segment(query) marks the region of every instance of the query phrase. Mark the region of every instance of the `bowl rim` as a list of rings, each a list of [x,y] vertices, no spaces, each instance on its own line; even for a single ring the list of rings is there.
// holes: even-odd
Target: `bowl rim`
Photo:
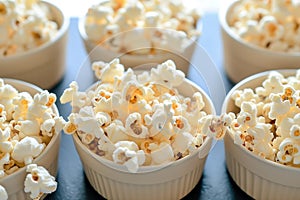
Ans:
[[[168,163],[158,164],[160,165],[139,166],[139,168],[137,172],[133,173],[128,171],[128,170],[125,165],[123,165],[115,163],[111,160],[106,159],[99,156],[93,152],[86,146],[81,142],[77,133],[73,133],[75,134],[72,134],[73,140],[82,150],[93,158],[98,162],[105,165],[111,169],[115,170],[119,172],[131,174],[145,174],[158,171],[163,169],[169,166],[175,166],[180,164],[186,160],[198,154],[200,160],[201,159],[205,157],[206,157],[214,146],[212,145],[210,146],[208,152],[204,154],[206,155],[201,154],[201,150],[205,150],[205,147],[211,143],[213,139],[213,138],[207,136],[201,146],[194,151],[193,153],[178,160],[173,161]],[[208,94],[199,86],[190,80],[186,78],[185,77],[184,82],[185,84],[189,84],[196,89],[196,91],[201,93],[202,96],[205,101],[209,105],[211,112],[206,114],[211,114],[216,115],[216,111],[213,103]],[[90,88],[100,83],[98,81],[94,83],[88,88]]]
[[[251,81],[252,82],[253,82],[260,78],[264,78],[264,81],[270,73],[275,71],[280,73],[285,77],[293,75],[295,75],[296,71],[300,69],[280,69],[278,70],[270,70],[258,73],[250,76],[244,79],[238,83],[229,91],[224,100],[221,113],[227,113],[227,109],[228,105],[232,100],[231,97],[234,91],[238,90],[238,89]],[[284,165],[267,159],[265,159],[253,153],[242,146],[240,145],[235,144],[234,141],[232,134],[231,135],[232,131],[229,129],[226,130],[229,132],[229,137],[236,146],[248,155],[255,159],[260,161],[264,163],[280,169],[287,170],[300,173],[300,168],[289,166]],[[257,82],[258,86],[262,84]],[[251,87],[250,87],[250,88],[254,89]]]
[[[240,0],[233,0],[228,3],[224,5],[219,9],[218,16],[221,27],[225,33],[235,41],[241,44],[247,48],[250,49],[258,54],[260,53],[270,55],[286,57],[298,57],[300,56],[300,52],[289,52],[277,51],[269,50],[265,48],[259,46],[245,41],[235,33],[229,25],[227,20],[229,15],[229,11],[235,7],[237,5],[241,3]]]
[[[53,135],[49,143],[43,150],[39,156],[35,158],[31,164],[35,164],[45,157],[51,149],[51,148],[58,139],[59,141],[59,139],[61,135],[60,133],[57,133]],[[5,84],[12,84],[13,87],[15,87],[13,84],[15,83],[21,85],[26,86],[26,88],[35,90],[36,93],[39,93],[43,91],[41,88],[33,84],[29,83],[25,81],[9,78],[3,78]],[[5,176],[1,178],[0,179],[0,184],[3,182],[8,181],[6,180],[11,179],[14,177],[22,175],[22,173],[26,172],[26,165],[23,167],[18,169],[17,171]],[[53,112],[59,116],[59,112],[57,107],[56,104],[53,104],[52,107]]]
[[[84,42],[90,44],[88,45],[93,46],[93,49],[87,54],[92,54],[94,50],[99,48],[103,51],[109,51],[116,54],[116,55],[120,54],[122,56],[130,57],[134,59],[136,58],[143,59],[147,58],[147,59],[151,58],[155,59],[157,57],[161,57],[165,54],[170,53],[184,53],[179,51],[178,52],[173,50],[167,49],[157,48],[163,51],[163,55],[162,53],[151,54],[131,54],[120,52],[115,51],[111,49],[108,49],[102,46],[101,44],[105,43],[109,38],[104,40],[99,44],[96,43],[89,40],[85,30],[85,24],[84,22],[86,17],[87,11],[85,14],[79,17],[77,25],[77,28],[79,32],[80,36]],[[189,48],[191,46],[195,43],[199,46],[197,40],[198,40],[200,36],[194,36],[190,38],[186,38],[188,42],[186,43],[188,43],[185,48]],[[202,33],[203,25],[203,17],[202,17],[197,21],[196,26],[196,30],[198,30]],[[133,29],[139,28],[158,29],[163,29],[159,27],[137,27]],[[98,4],[105,4],[109,3],[109,0],[103,0],[102,2],[98,2]],[[109,37],[111,38],[115,37],[123,33],[119,32]],[[166,29],[175,32],[178,30],[170,29]],[[133,30],[128,30],[126,31],[122,31],[125,32],[129,32]],[[134,50],[130,50],[132,51],[136,50],[135,48]]]
[[[53,17],[57,20],[58,19],[61,17],[62,20],[59,24],[58,22],[59,28],[54,38],[43,44],[35,48],[34,48],[21,52],[11,55],[3,57],[0,57],[0,62],[1,60],[5,61],[17,59],[29,56],[47,48],[58,41],[59,39],[63,37],[63,36],[67,31],[69,27],[70,21],[69,17],[56,5],[51,3],[50,2],[45,0],[41,0],[39,3],[39,4],[43,4],[47,6],[50,10],[51,13],[54,9],[59,15],[56,14],[51,17]]]

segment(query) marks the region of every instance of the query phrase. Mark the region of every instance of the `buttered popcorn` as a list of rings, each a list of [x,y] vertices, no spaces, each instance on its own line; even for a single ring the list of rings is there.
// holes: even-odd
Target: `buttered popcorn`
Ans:
[[[124,0],[120,1],[116,0],[110,0],[110,1],[91,6],[86,14],[84,24],[86,33],[90,41],[97,43],[101,43],[107,48],[117,52],[124,52],[133,51],[138,54],[154,54],[158,49],[177,50],[183,49],[187,44],[188,40],[187,39],[200,34],[196,27],[197,26],[197,22],[201,17],[200,11],[195,8],[189,8],[180,0],[168,0],[164,1],[148,0]],[[130,42],[134,40],[136,42]],[[116,36],[112,39],[110,38]]]
[[[55,37],[58,29],[57,23],[52,20],[52,17],[50,12],[45,5],[41,4],[38,0],[24,0],[20,1],[6,0],[0,0],[0,30],[1,34],[0,41],[0,57],[4,57],[27,51],[31,49],[35,48],[49,41]]]
[[[118,164],[125,165],[130,172],[137,172],[140,166],[159,165],[175,161],[184,157],[192,153],[201,146],[207,137],[207,130],[202,131],[204,118],[208,121],[211,116],[206,114],[203,110],[205,106],[201,92],[195,92],[192,97],[185,97],[180,94],[176,88],[185,81],[184,73],[176,69],[174,62],[169,60],[151,69],[151,71],[144,71],[141,73],[136,73],[130,68],[126,71],[117,58],[109,63],[94,62],[92,67],[100,81],[82,95],[84,101],[84,105],[80,105],[76,104],[79,95],[84,93],[73,89],[78,87],[76,82],[70,83],[70,88],[66,89],[60,99],[65,103],[70,102],[73,107],[73,111],[68,118],[69,120],[64,127],[64,131],[69,134],[77,133],[82,143],[95,153],[104,158],[112,161]],[[214,125],[207,122],[207,128],[218,130],[223,127],[226,120],[214,118],[220,124]],[[212,137],[217,133],[208,133]],[[217,136],[221,138],[222,134]]]
[[[300,30],[299,26],[300,22],[300,6],[299,1],[295,0],[288,1],[280,0],[265,1],[249,0],[239,0],[233,9],[229,16],[228,25],[244,40],[250,43],[273,51],[290,52],[300,52]]]
[[[59,134],[66,123],[62,117],[56,115],[52,107],[56,100],[56,95],[47,91],[43,91],[34,95],[33,98],[28,92],[20,92],[12,86],[5,83],[3,79],[0,79],[0,179],[13,173],[19,170],[20,168],[32,165],[33,161],[42,153],[51,140],[54,135]],[[38,184],[50,184],[49,180],[41,178]],[[4,198],[5,194],[2,188],[0,192]],[[47,193],[51,192],[42,189],[41,192]]]
[[[255,90],[250,89],[238,90],[233,93],[232,98],[234,101],[236,106],[240,108],[239,112],[233,120],[229,127],[233,136],[235,144],[241,145],[253,153],[269,160],[289,166],[300,167],[300,70],[298,70],[295,76],[284,77],[283,75],[277,72],[271,72],[267,79],[263,81],[262,86],[255,88]]]

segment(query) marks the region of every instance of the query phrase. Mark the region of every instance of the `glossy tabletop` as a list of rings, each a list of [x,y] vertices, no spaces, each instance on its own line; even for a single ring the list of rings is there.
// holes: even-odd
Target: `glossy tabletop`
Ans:
[[[233,85],[227,78],[223,68],[222,47],[220,29],[218,21],[218,17],[216,13],[208,13],[203,16],[203,31],[201,37],[198,42],[212,59],[216,67],[215,69],[208,69],[204,67],[201,71],[204,80],[198,84],[203,87],[210,93],[218,114],[220,114],[221,103],[224,97]],[[85,176],[79,157],[75,149],[71,136],[63,134],[60,147],[59,168],[57,178],[58,184],[58,188],[56,192],[46,197],[46,199],[64,199],[68,200],[103,199],[92,187]],[[209,154],[202,177],[194,189],[184,199],[239,199],[250,199],[232,180],[226,169],[224,146],[222,141],[218,141]],[[77,27],[78,18],[71,18],[68,46],[67,61],[67,67],[66,74],[58,85],[50,91],[61,97],[63,90],[67,88],[70,82],[76,79],[78,71],[87,58],[87,54],[79,35]],[[58,107],[62,116],[66,119],[71,111],[70,105],[62,105],[57,101]],[[197,49],[194,55],[196,62],[201,65],[201,61],[197,60]],[[196,74],[191,74],[192,80],[197,78]]]

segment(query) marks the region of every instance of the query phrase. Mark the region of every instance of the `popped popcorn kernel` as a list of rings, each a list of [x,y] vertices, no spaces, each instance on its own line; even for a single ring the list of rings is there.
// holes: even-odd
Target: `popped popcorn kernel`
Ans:
[[[14,146],[14,149],[11,156],[12,156],[12,158],[18,162],[22,163],[23,162],[27,165],[31,163],[32,163],[33,159],[39,155],[45,147],[43,144],[39,144],[37,140],[31,137],[25,137]]]
[[[144,151],[140,150],[136,143],[127,141],[120,141],[115,144],[115,146],[116,148],[112,155],[113,157],[114,162],[127,166],[128,170],[132,172],[136,172],[137,171],[139,166],[143,164],[145,162],[145,158]]]
[[[293,86],[300,70],[297,70],[296,75],[285,77],[278,72],[271,72],[267,78],[263,81],[261,86],[255,88],[255,93],[251,94],[252,98],[247,98],[247,89],[235,91],[231,97],[234,100],[235,104],[240,110],[236,117],[228,127],[231,131],[235,143],[244,147],[248,150],[261,157],[285,165],[295,167],[300,167],[300,110],[297,103],[299,99],[299,88]],[[240,103],[236,103],[242,99],[244,100]]]
[[[152,68],[148,71],[141,73],[137,73],[130,69],[124,71],[123,65],[115,58],[112,62],[106,63],[97,61],[93,65],[93,69],[100,80],[85,92],[78,91],[78,84],[74,81],[74,89],[67,88],[63,95],[62,103],[73,102],[67,93],[71,92],[73,96],[82,95],[82,99],[86,100],[84,104],[80,107],[76,104],[66,123],[64,129],[67,134],[77,134],[81,142],[94,153],[102,158],[127,167],[128,171],[134,173],[138,171],[140,167],[152,165],[160,165],[175,161],[191,154],[201,147],[205,140],[211,136],[219,139],[223,137],[224,130],[221,135],[213,135],[202,129],[200,120],[208,115],[204,110],[206,105],[202,95],[198,90],[190,97],[183,96],[177,89],[185,80],[184,73],[176,69],[175,63],[169,60]],[[232,117],[230,115],[221,117],[222,126],[229,123]],[[218,125],[215,130],[223,129]]]
[[[28,173],[24,182],[24,187],[25,185],[24,191],[27,193],[31,192],[30,193],[30,197],[33,199],[39,199],[43,194],[47,194],[51,193],[55,191],[57,187],[57,182],[56,182],[54,177],[50,175],[48,171],[43,167],[42,166],[38,166],[35,164],[29,164],[31,165],[27,165],[26,172],[28,172]]]

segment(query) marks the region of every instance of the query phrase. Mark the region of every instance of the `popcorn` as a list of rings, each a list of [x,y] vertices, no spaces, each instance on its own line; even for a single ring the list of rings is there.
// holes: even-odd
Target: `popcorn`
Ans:
[[[283,82],[282,84],[284,78],[281,74],[275,71],[271,71],[273,72],[270,72],[268,79],[264,80],[262,84],[262,87],[257,87],[255,90],[257,94],[263,97],[269,96],[272,93],[276,94],[281,92],[283,88]]]
[[[283,36],[284,32],[284,27],[279,24],[278,23],[275,17],[271,16],[265,16],[259,21],[258,25],[258,29],[260,33],[264,35],[265,39],[265,41],[264,41],[266,44],[270,42],[277,41]]]
[[[161,143],[157,148],[157,149],[151,151],[151,153],[152,161],[156,164],[162,164],[170,162],[174,160],[174,153],[172,148],[170,144],[166,143]]]
[[[292,125],[291,129],[290,130],[290,136],[295,139],[300,139],[300,126],[298,125]]]
[[[84,134],[80,134],[80,137],[83,143],[87,145],[92,143],[95,138],[95,135],[90,133],[82,133]]]
[[[185,132],[189,132],[191,131],[191,127],[187,119],[182,116],[174,116],[172,120],[173,122],[173,129],[176,134],[181,134]]]
[[[12,103],[14,97],[17,95],[18,91],[10,85],[4,83],[3,79],[0,79],[0,102],[2,109],[4,106],[6,114],[6,118],[7,120],[11,120],[12,115],[14,108],[12,107],[14,107]]]
[[[100,115],[95,114],[92,107],[90,106],[85,107],[81,108],[78,115],[76,115],[74,122],[77,126],[77,130],[92,134],[99,139],[104,133],[103,129],[101,127],[103,124],[102,117],[101,113]],[[99,115],[100,121],[98,118]]]
[[[152,124],[151,122],[152,127],[149,129],[150,135],[150,136],[154,136],[158,134],[158,133],[162,133],[166,138],[170,138],[173,133],[173,127],[172,122],[171,124],[173,118],[173,114],[170,110],[171,106],[170,104],[164,104],[163,107],[157,108],[152,117]]]
[[[71,113],[69,117],[68,115],[68,119],[69,121],[65,124],[63,129],[66,134],[73,134],[77,129],[77,125],[75,123],[75,119],[76,115],[75,113]]]
[[[31,137],[25,137],[20,141],[16,143],[13,150],[11,155],[13,159],[17,161],[18,162],[23,163],[24,161],[25,165],[27,165],[31,163],[32,163],[33,159],[37,157],[42,152],[45,147],[45,145],[41,144],[39,144],[37,140]]]
[[[29,106],[29,103],[32,103],[33,99],[31,95],[29,93],[25,92],[21,92],[14,98],[12,103],[16,106],[15,111],[13,114],[13,118],[19,120],[24,120],[26,118],[28,106]]]
[[[0,156],[0,177],[3,177],[5,175],[4,170],[4,165],[9,163],[10,159],[10,154],[8,153],[1,153]]]
[[[13,1],[1,1],[0,4],[1,8],[0,19],[0,28],[1,32],[0,47],[0,57],[6,57],[20,53],[25,52],[31,49],[36,48],[48,42],[53,39],[56,35],[58,31],[58,24],[51,19],[51,13],[47,6],[37,1],[26,0],[17,2]]]
[[[125,141],[120,141],[115,144],[116,149],[113,153],[112,158],[113,156],[113,161],[117,163],[124,164],[130,172],[135,172],[137,171],[139,166],[143,164],[145,162],[145,158],[144,151],[138,149],[140,148],[133,142]]]
[[[57,187],[57,182],[56,182],[54,177],[50,175],[48,171],[43,167],[42,166],[38,166],[35,164],[29,164],[31,165],[27,165],[26,172],[28,172],[24,184],[25,187],[24,190],[27,193],[31,192],[30,193],[30,197],[33,199],[39,199],[43,194],[47,194],[51,193],[55,191]]]
[[[174,62],[171,60],[169,60],[165,62],[157,66],[159,67],[155,68],[152,68],[151,71],[151,80],[155,81],[159,84],[163,85],[169,88],[178,86],[183,82],[184,78],[185,77],[183,72],[179,70],[176,70],[176,66]]]
[[[158,12],[152,11],[148,11],[150,12],[146,12],[145,17],[145,22],[144,26],[147,27],[157,27],[159,23],[160,15]]]
[[[38,121],[36,120],[25,120],[23,121],[19,121],[19,122],[15,127],[15,129],[19,131],[20,133],[20,134],[28,136],[34,136],[39,134],[40,130],[40,125]]]
[[[67,134],[77,134],[82,143],[94,153],[117,164],[123,165],[127,168],[129,172],[138,172],[139,168],[143,166],[166,164],[182,158],[191,154],[200,147],[209,135],[206,130],[202,131],[200,126],[202,123],[198,121],[208,115],[203,111],[205,104],[201,92],[195,92],[191,98],[182,96],[176,88],[185,81],[183,72],[177,70],[173,61],[167,61],[146,72],[137,75],[131,68],[124,72],[123,66],[117,58],[109,63],[97,62],[93,64],[93,68],[97,76],[100,80],[84,93],[72,88],[74,84],[78,87],[77,83],[73,83],[63,94],[62,103],[72,102],[67,94],[70,90],[74,96],[82,95],[82,99],[86,100],[82,107],[73,106],[77,107],[70,115],[64,129]],[[228,117],[223,116],[222,120],[222,124],[226,124],[230,121]]]
[[[138,54],[156,54],[166,49],[180,51],[185,48],[189,39],[200,34],[196,29],[197,22],[202,16],[201,12],[197,9],[190,9],[185,6],[181,0],[176,2],[170,1],[159,2],[154,0],[148,1],[141,0],[131,1],[124,1],[120,2],[112,0],[107,2],[102,2],[97,5],[91,6],[85,16],[84,25],[85,31],[90,41],[96,44],[100,43],[106,48],[118,52]],[[172,31],[166,29],[168,29],[174,30]],[[130,42],[134,40],[134,43]]]
[[[71,82],[69,86],[71,87],[66,90],[65,90],[60,98],[60,102],[62,103],[66,103],[71,102],[71,105],[75,107],[81,107],[85,105],[87,100],[86,98],[87,98],[85,94],[81,92],[78,92],[78,86],[76,82]]]
[[[1,185],[0,186],[0,199],[3,200],[7,200],[8,199],[8,195],[5,188]]]
[[[10,135],[11,131],[9,127],[6,127],[4,130],[0,129],[0,151],[4,153],[10,153],[13,148],[12,142],[8,140],[10,139]]]
[[[285,138],[281,143],[279,147],[279,152],[277,153],[277,157],[280,163],[287,163],[291,162],[294,164],[299,165],[300,163],[300,143],[290,138]]]
[[[178,152],[183,153],[190,147],[192,143],[194,138],[193,137],[190,133],[186,132],[181,132],[183,133],[176,134],[174,141],[172,144],[172,146],[175,152]]]
[[[231,113],[227,115],[225,114],[218,117],[211,115],[207,115],[200,119],[198,123],[199,123],[199,128],[203,133],[205,135],[218,139],[222,139],[224,136],[226,132],[226,128],[233,120],[234,115]]]
[[[234,91],[234,94],[233,94],[235,101],[235,105],[240,107],[242,103],[243,102],[247,101],[251,101],[251,102],[255,103],[260,100],[259,99],[258,95],[255,95],[253,90],[248,88],[244,89],[246,90],[240,91]]]
[[[237,115],[231,122],[228,127],[231,131],[235,143],[244,147],[255,154],[266,159],[289,166],[300,167],[300,108],[297,102],[300,101],[299,89],[295,83],[299,79],[298,75],[300,70],[298,70],[295,76],[283,77],[283,75],[277,72],[271,72],[269,76],[263,81],[262,86],[255,88],[256,93],[251,92],[251,96],[248,91],[253,91],[248,89],[238,90],[232,94],[232,98],[235,102],[235,105],[240,108],[240,112]]]
[[[105,129],[106,134],[107,132],[107,137],[109,138],[111,142],[115,143],[119,141],[124,141],[129,139],[129,136],[127,135],[125,127],[123,125],[122,121],[118,120],[113,120],[110,125],[108,125]]]
[[[101,151],[103,155],[100,156],[106,156],[107,159],[112,159],[112,155],[114,151],[116,148],[116,147],[109,139],[109,138],[104,135],[98,140],[98,144],[97,146],[98,150],[100,150]]]
[[[127,117],[125,125],[126,131],[130,136],[138,138],[144,138],[148,137],[148,129],[147,127],[143,125],[141,116],[140,114],[135,112],[136,113],[132,113]]]
[[[229,25],[237,35],[247,42],[269,50],[283,52],[299,52],[299,32],[298,21],[300,10],[300,6],[292,1],[283,1],[279,0],[269,1],[241,0],[234,8],[230,16]]]
[[[95,73],[98,75],[97,78],[102,79],[100,80],[104,82],[102,83],[110,83],[114,81],[114,77],[119,77],[123,75],[124,71],[124,66],[121,64],[120,63],[119,59],[115,59],[109,63],[104,63],[100,61],[101,62],[94,62],[92,65],[92,69],[97,72]],[[115,76],[110,76],[113,74]]]

